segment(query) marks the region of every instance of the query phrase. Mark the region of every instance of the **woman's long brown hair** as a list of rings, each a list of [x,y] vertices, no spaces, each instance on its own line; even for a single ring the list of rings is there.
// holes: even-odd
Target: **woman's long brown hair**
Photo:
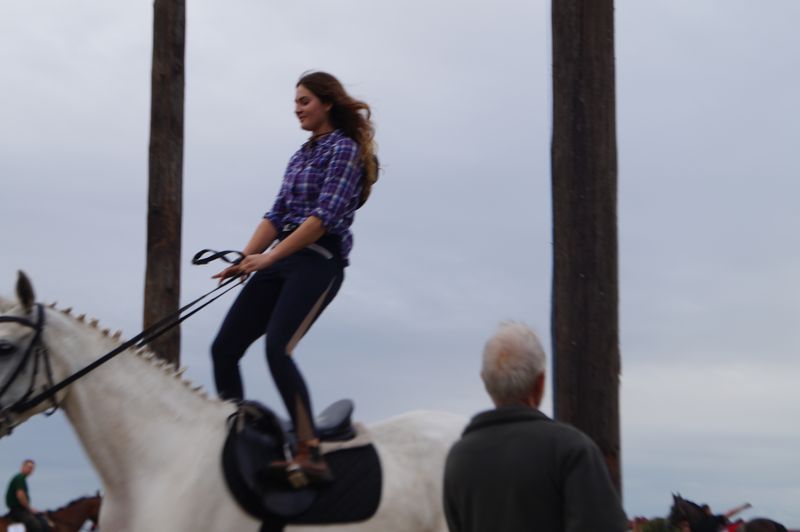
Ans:
[[[365,170],[362,185],[360,205],[366,202],[374,183],[377,182],[379,169],[374,138],[374,129],[371,119],[371,111],[369,106],[364,102],[351,97],[337,78],[325,72],[315,71],[302,75],[296,86],[302,85],[320,99],[323,103],[332,105],[329,115],[331,122],[334,127],[343,131],[345,135],[353,139],[359,145],[361,158]]]

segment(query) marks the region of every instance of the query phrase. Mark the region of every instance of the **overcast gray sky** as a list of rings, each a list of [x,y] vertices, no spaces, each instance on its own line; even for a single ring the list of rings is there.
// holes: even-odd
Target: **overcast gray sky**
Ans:
[[[188,2],[187,25],[183,300],[209,290],[214,267],[188,267],[188,258],[200,248],[241,248],[275,195],[287,160],[305,137],[292,114],[294,84],[303,70],[322,69],[336,74],[353,94],[372,104],[385,173],[355,222],[355,247],[342,291],[300,346],[297,356],[317,406],[347,395],[357,401],[357,418],[373,422],[417,408],[445,409],[467,416],[490,406],[477,375],[481,346],[501,319],[520,319],[537,329],[548,346],[551,272],[549,158],[551,111],[549,2],[436,0],[279,3],[233,0]],[[622,384],[622,450],[625,506],[629,515],[665,516],[674,491],[721,511],[747,500],[755,506],[746,516],[764,515],[800,527],[798,347],[800,245],[798,100],[800,3],[792,0],[616,0]],[[152,3],[141,1],[0,0],[0,176],[2,180],[0,292],[11,296],[17,268],[30,273],[40,300],[68,305],[132,336],[140,329],[144,272]],[[51,508],[101,487],[64,417],[35,418],[0,442],[0,478],[10,477],[24,457],[36,458],[40,466],[30,481],[34,505]],[[182,357],[191,379],[212,389],[208,346],[232,298],[227,297],[186,322]],[[257,344],[243,363],[247,395],[281,408]]]

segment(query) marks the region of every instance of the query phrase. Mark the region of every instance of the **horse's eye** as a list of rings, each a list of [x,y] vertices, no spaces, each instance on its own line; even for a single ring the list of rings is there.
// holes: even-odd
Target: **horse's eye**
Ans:
[[[4,340],[0,340],[0,357],[9,356],[15,353],[17,349],[15,345],[9,342]]]

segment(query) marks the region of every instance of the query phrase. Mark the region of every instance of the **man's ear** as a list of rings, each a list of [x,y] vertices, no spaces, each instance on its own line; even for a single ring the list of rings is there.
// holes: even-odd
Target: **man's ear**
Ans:
[[[544,371],[538,375],[535,380],[532,392],[532,399],[534,403],[533,407],[534,406],[538,408],[541,403],[544,396],[546,380],[546,375]]]

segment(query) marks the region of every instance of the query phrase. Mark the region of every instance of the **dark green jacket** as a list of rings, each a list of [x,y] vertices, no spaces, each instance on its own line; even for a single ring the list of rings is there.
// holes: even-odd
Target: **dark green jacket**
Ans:
[[[447,459],[444,482],[444,508],[450,532],[621,532],[627,529],[627,521],[617,493],[610,480],[602,454],[590,438],[575,428],[552,420],[539,411],[528,407],[504,407],[477,414],[465,430],[461,438],[451,449]]]
[[[28,497],[28,489],[25,474],[19,473],[13,477],[9,483],[6,495],[6,504],[9,510],[11,511],[23,509],[17,497],[17,491],[21,489]]]

